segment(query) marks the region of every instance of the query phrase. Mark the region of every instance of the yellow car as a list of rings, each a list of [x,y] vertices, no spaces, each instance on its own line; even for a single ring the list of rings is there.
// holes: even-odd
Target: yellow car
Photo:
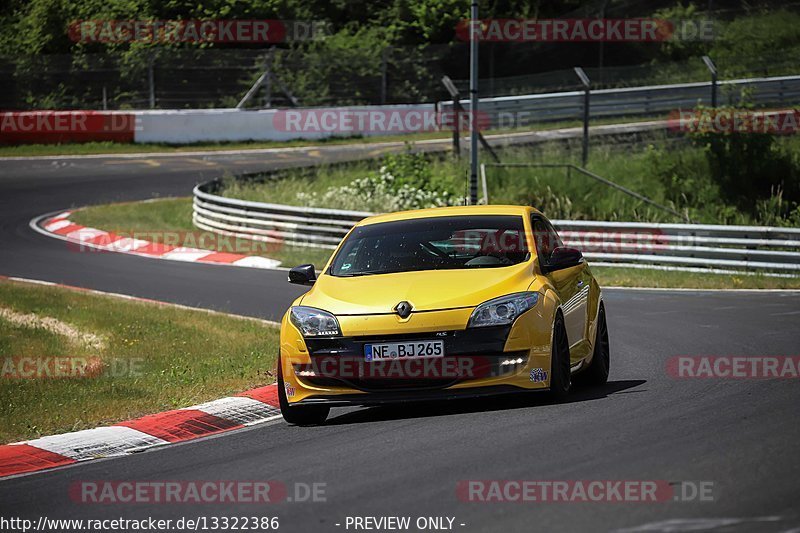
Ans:
[[[536,209],[518,206],[463,206],[400,212],[370,217],[359,222],[340,243],[319,278],[313,265],[301,265],[290,270],[288,281],[313,287],[295,301],[282,319],[278,368],[278,393],[284,420],[297,425],[322,424],[333,406],[358,405],[490,395],[531,390],[548,390],[556,400],[564,399],[571,387],[573,375],[593,384],[606,383],[609,369],[609,340],[601,291],[580,251],[564,246],[550,222]]]

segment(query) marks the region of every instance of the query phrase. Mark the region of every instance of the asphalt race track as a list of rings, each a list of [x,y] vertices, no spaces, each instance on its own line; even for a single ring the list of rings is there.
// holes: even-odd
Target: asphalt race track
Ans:
[[[800,462],[797,455],[800,441],[800,390],[797,380],[678,380],[666,374],[666,360],[674,355],[800,355],[800,294],[787,292],[733,292],[607,290],[605,294],[612,348],[611,382],[601,388],[578,388],[569,403],[554,405],[537,395],[381,408],[335,410],[324,427],[300,428],[276,422],[165,448],[0,481],[1,514],[32,518],[172,518],[206,516],[279,516],[282,531],[344,531],[347,516],[455,517],[454,530],[461,531],[788,531],[800,527]],[[36,215],[80,205],[188,194],[193,184],[223,174],[361,157],[373,150],[329,146],[244,156],[201,155],[142,158],[103,157],[0,162],[0,274],[38,279],[275,319],[301,290],[285,282],[285,272],[162,261],[116,254],[75,253],[65,243],[35,233],[27,225]],[[287,484],[324,482],[326,502],[286,502],[265,507],[251,505],[95,505],[74,503],[67,494],[71,482],[88,480],[278,480]],[[459,501],[455,489],[460,480],[654,480],[713,482],[713,501],[641,503],[487,503]]]

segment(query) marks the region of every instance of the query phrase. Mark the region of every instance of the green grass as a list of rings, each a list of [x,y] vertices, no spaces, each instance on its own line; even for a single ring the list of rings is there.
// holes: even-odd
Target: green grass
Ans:
[[[0,157],[26,157],[72,155],[151,153],[176,153],[194,151],[240,150],[252,150],[276,148],[363,143],[367,144],[389,142],[411,142],[434,139],[451,139],[452,132],[433,131],[413,134],[360,137],[337,137],[328,139],[310,140],[230,142],[206,142],[186,144],[146,143],[133,144],[129,143],[97,142],[58,144],[28,144],[8,146],[0,146]],[[484,132],[488,135],[526,131],[545,131],[555,129],[577,127],[583,123],[579,120],[537,124],[533,127],[501,129]],[[616,117],[592,120],[593,125],[640,122],[660,119],[665,117]]]
[[[641,202],[597,183],[589,178],[574,173],[568,178],[564,170],[544,169],[505,169],[488,167],[487,175],[490,202],[497,204],[529,204],[538,207],[553,218],[575,218],[618,220],[675,220],[675,217],[652,208],[642,207]],[[304,205],[305,201],[298,193],[323,193],[332,188],[349,184],[355,179],[377,175],[382,162],[378,160],[355,162],[349,165],[324,166],[287,172],[278,179],[267,177],[265,182],[228,180],[221,194],[228,197],[257,201],[298,205]],[[613,147],[593,147],[589,169],[628,187],[648,194],[656,201],[667,202],[654,179],[648,177],[646,146],[622,152]],[[503,163],[578,163],[577,153],[567,145],[548,144],[535,147],[508,148],[500,152]],[[455,195],[463,195],[468,161],[457,162],[448,157],[432,157],[431,162],[431,186],[446,190]],[[353,208],[353,202],[366,204],[368,199],[354,199],[346,195],[340,198],[334,198],[324,207],[337,208]]]
[[[800,277],[788,278],[770,277],[761,275],[721,274],[668,271],[610,267],[592,267],[591,269],[602,287],[642,287],[665,288],[718,289],[800,289]]]
[[[0,306],[22,313],[34,313],[40,317],[53,317],[85,332],[103,336],[107,345],[99,349],[76,345],[48,331],[13,324],[0,317],[0,359],[21,356],[40,357],[73,356],[99,357],[107,367],[100,377],[19,379],[0,378],[0,442],[12,442],[44,435],[89,428],[156,412],[196,404],[273,382],[279,330],[258,321],[118,299],[59,288],[0,281]]]
[[[297,194],[313,192],[320,194],[331,188],[347,185],[355,179],[377,174],[382,161],[378,160],[360,161],[344,165],[322,165],[307,169],[302,169],[287,171],[276,177],[268,176],[264,182],[256,180],[250,181],[241,181],[229,178],[224,182],[224,189],[219,193],[223,196],[253,201],[303,206],[304,202]],[[333,208],[353,208],[350,202],[354,201],[358,203],[360,199],[346,198],[344,203],[340,204],[334,203],[327,206]]]
[[[215,234],[197,229],[192,225],[192,198],[168,198],[141,202],[117,203],[89,207],[75,212],[70,218],[75,222],[84,226],[96,228],[126,236],[135,236],[148,241],[162,243],[171,239],[178,239],[181,244],[210,250],[268,257],[279,260],[288,267],[310,262],[321,268],[329,257],[331,251],[313,248],[285,246],[272,243],[258,243],[244,239],[220,239]]]

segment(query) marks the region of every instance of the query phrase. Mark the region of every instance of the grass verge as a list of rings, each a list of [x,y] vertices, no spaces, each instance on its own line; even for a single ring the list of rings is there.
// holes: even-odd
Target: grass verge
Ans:
[[[633,287],[666,288],[711,289],[800,289],[800,277],[788,278],[770,277],[757,274],[750,275],[738,274],[721,274],[652,270],[629,268],[605,267],[592,267],[592,271],[602,287]]]
[[[152,413],[191,405],[272,383],[278,343],[278,329],[257,321],[79,292],[63,288],[33,285],[0,279],[0,307],[16,312],[57,319],[82,332],[90,333],[103,339],[102,346],[83,345],[50,330],[34,325],[19,324],[0,317],[0,359],[4,365],[0,385],[0,442],[5,443],[46,435],[95,427]],[[102,371],[98,376],[33,378],[14,377],[14,357],[44,358],[65,357],[96,358],[102,361]]]

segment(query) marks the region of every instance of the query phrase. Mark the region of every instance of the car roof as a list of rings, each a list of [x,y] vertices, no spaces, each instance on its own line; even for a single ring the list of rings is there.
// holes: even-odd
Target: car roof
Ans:
[[[532,213],[537,213],[542,214],[537,210],[529,206],[507,205],[475,205],[473,206],[462,206],[442,207],[396,212],[372,216],[364,219],[357,224],[357,226],[367,225],[386,222],[424,218],[451,216],[490,215],[505,215],[528,216]]]

